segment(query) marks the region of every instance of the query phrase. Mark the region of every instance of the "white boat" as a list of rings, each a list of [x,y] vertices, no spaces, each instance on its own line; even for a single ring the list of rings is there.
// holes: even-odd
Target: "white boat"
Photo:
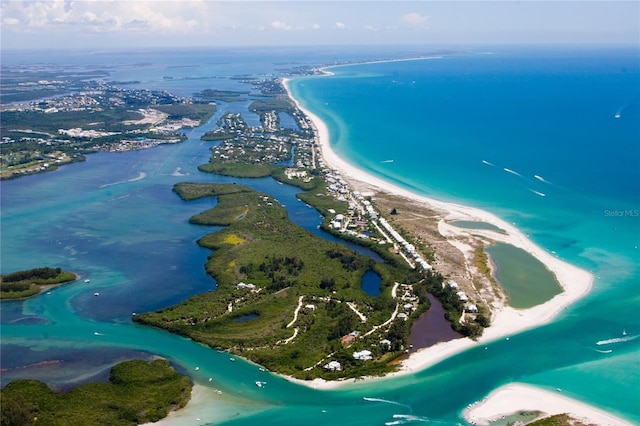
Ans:
[[[89,279],[85,279],[84,281],[85,283],[89,283],[91,281]]]
[[[617,113],[613,116],[617,119],[619,119],[621,116],[621,114],[619,113]]]
[[[95,291],[94,296],[96,296],[96,297],[100,295],[97,291],[96,293]]]
[[[625,336],[627,335],[627,333],[625,329],[623,329],[622,335]]]

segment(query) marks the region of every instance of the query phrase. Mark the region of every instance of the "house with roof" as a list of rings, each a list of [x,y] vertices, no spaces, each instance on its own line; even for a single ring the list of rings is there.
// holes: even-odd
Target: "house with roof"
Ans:
[[[330,361],[329,363],[325,364],[323,368],[326,370],[331,371],[340,371],[342,370],[341,365],[338,361]]]
[[[372,360],[373,358],[371,354],[371,351],[365,350],[363,350],[359,352],[354,352],[353,355],[354,358],[360,360]]]

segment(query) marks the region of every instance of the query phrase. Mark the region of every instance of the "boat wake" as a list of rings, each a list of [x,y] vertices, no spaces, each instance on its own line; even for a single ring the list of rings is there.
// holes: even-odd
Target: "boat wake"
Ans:
[[[543,193],[532,189],[530,189],[530,191],[542,197],[546,197],[546,194]]]
[[[610,349],[608,350],[602,350],[594,349],[596,352],[604,354],[612,353],[614,351]]]
[[[183,173],[181,167],[176,167],[176,168],[171,174],[171,176],[181,177],[182,176],[186,176],[187,174],[188,173]]]
[[[409,405],[408,405],[393,401],[377,398],[363,397],[363,400],[370,402],[376,402],[389,404],[404,407],[410,410],[411,413],[412,409]]]
[[[626,336],[622,337],[603,340],[596,342],[596,345],[600,346],[631,341],[638,339],[640,335],[636,335],[632,336]]]
[[[393,415],[394,421],[387,422],[384,424],[388,426],[401,425],[411,423],[422,423],[431,422],[430,418],[412,415],[396,414]]]
[[[147,175],[147,174],[143,172],[139,172],[139,175],[135,178],[130,179],[126,182],[131,182],[138,181],[144,179]]]
[[[515,175],[519,177],[524,178],[524,176],[517,172],[508,168],[503,168],[504,171],[511,174]]]
[[[546,183],[550,184],[552,183],[548,181],[542,177],[538,175],[534,175],[534,179],[535,178],[540,181],[544,183]]]
[[[482,160],[482,164],[483,163],[490,166],[495,167],[495,165],[485,160]]]
[[[147,175],[147,174],[143,172],[139,172],[138,176],[134,178],[122,181],[115,182],[106,184],[99,186],[99,188],[103,188],[122,184],[130,182],[133,182],[138,181],[144,179]]]
[[[392,159],[388,160],[384,160],[380,162],[382,163],[392,163],[395,161]]]

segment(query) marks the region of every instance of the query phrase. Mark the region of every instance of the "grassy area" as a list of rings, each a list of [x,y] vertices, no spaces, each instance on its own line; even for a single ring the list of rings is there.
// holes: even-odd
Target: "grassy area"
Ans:
[[[540,419],[533,422],[529,423],[530,426],[587,426],[587,424],[574,418],[567,414],[558,414]]]
[[[189,337],[214,347],[226,349],[250,359],[272,370],[302,378],[325,377],[333,375],[356,377],[367,374],[381,374],[393,368],[386,364],[398,354],[379,347],[379,340],[389,338],[389,327],[383,327],[365,339],[359,339],[349,348],[343,347],[339,339],[353,331],[365,332],[389,319],[397,303],[390,295],[394,282],[407,282],[415,277],[412,270],[403,265],[397,266],[376,262],[336,243],[331,243],[310,233],[289,220],[286,210],[269,196],[239,185],[182,183],[173,188],[185,201],[205,197],[218,197],[216,207],[190,218],[193,223],[226,227],[199,240],[199,245],[213,250],[206,264],[206,271],[217,280],[217,291],[197,295],[178,305],[152,313],[139,314],[134,317],[136,321],[160,327]],[[371,297],[360,289],[362,275],[371,268],[382,276],[381,296]],[[345,367],[342,372],[328,373],[320,367],[312,368],[329,357],[340,360]],[[362,349],[372,350],[374,361],[354,360],[352,352]],[[367,319],[365,324],[346,303],[351,302]],[[250,284],[255,287],[239,288],[238,283]],[[403,340],[406,336],[398,335],[392,338]]]
[[[76,280],[76,276],[72,273],[63,271],[58,268],[38,268],[6,274],[0,276],[0,299],[16,299],[28,297],[38,294],[45,288],[63,284]]]
[[[191,394],[191,385],[188,377],[180,375],[172,369],[166,360],[157,360],[149,363],[141,360],[134,360],[121,363],[113,367],[110,374],[110,383],[91,383],[80,386],[67,393],[57,393],[48,388],[46,384],[35,380],[20,380],[9,383],[0,393],[1,403],[1,424],[6,425],[81,425],[85,426],[98,425],[134,425],[149,422],[154,422],[166,417],[169,411],[186,406]]]
[[[167,119],[177,119],[188,118],[194,120],[199,120],[206,121],[216,112],[216,106],[212,103],[196,103],[192,104],[178,104],[158,105],[153,107],[170,115]]]

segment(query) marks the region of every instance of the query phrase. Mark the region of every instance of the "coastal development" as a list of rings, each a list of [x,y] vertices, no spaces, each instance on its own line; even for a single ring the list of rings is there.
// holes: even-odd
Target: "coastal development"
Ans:
[[[260,117],[260,126],[250,126],[240,112],[224,112],[215,127],[200,138],[210,149],[209,162],[197,166],[200,171],[235,178],[274,177],[279,183],[298,187],[297,200],[322,215],[320,229],[340,242],[329,241],[292,223],[285,207],[275,196],[235,183],[179,182],[172,189],[185,203],[212,197],[217,205],[190,218],[192,224],[222,228],[199,239],[197,244],[211,251],[203,268],[216,282],[216,290],[194,295],[172,307],[131,315],[134,322],[161,328],[228,353],[230,363],[238,356],[257,363],[262,371],[269,371],[306,386],[327,389],[364,378],[375,380],[416,372],[460,352],[545,323],[589,291],[594,277],[536,246],[514,226],[484,211],[418,196],[352,167],[331,150],[326,124],[291,96],[290,80],[276,78],[247,80],[262,94],[248,108]],[[77,94],[3,105],[1,176],[8,179],[51,170],[96,151],[123,152],[185,141],[182,129],[197,127],[214,114],[217,102],[233,102],[247,93],[209,90],[187,99],[162,92],[120,89],[114,85],[91,80]],[[549,291],[538,301],[516,307],[506,284],[497,279],[498,257],[490,258],[486,249],[497,244],[517,252],[549,275]],[[422,348],[409,344],[415,322],[431,309],[433,301],[441,305],[450,326],[459,337]],[[514,410],[486,408],[493,397],[464,413],[468,421],[483,425],[487,418],[514,414]],[[19,88],[66,91],[76,79],[13,83]],[[523,403],[533,389],[517,388],[519,398],[513,407],[540,410],[536,416],[566,413],[561,409],[549,410]],[[569,408],[599,422],[626,423],[567,400]],[[180,406],[185,406],[188,390],[183,380],[173,373],[169,374],[179,385]],[[281,126],[281,115],[291,116],[296,128]],[[138,421],[154,421],[166,415],[164,407],[158,415],[142,417]],[[296,71],[301,75],[320,74],[317,68]],[[267,382],[255,381],[260,390]]]
[[[93,78],[105,77],[103,74],[78,75],[72,71],[60,71],[55,73],[57,80],[43,79],[42,71],[3,70],[3,103],[0,109],[2,115],[0,165],[0,178],[5,179],[54,170],[61,165],[84,160],[84,155],[93,152],[123,152],[154,147],[163,144],[177,143],[185,140],[184,129],[197,127],[215,112],[215,103],[208,101],[176,96],[167,92],[136,89],[125,89]]]

